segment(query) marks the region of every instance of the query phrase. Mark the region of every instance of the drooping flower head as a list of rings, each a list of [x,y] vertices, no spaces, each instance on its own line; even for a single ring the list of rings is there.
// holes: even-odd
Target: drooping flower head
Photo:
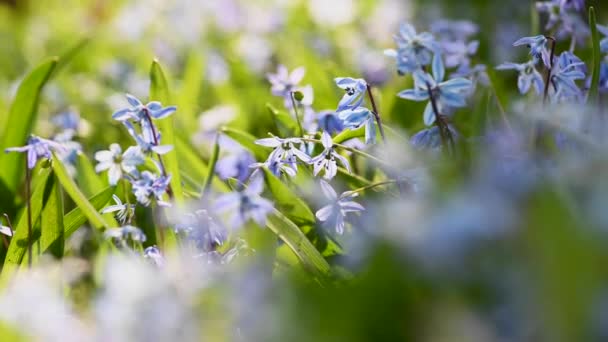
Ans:
[[[354,109],[359,107],[362,105],[367,89],[367,84],[365,80],[361,79],[356,79],[348,77],[340,77],[334,79],[337,86],[345,91],[345,93],[339,103],[337,112],[344,110],[349,109]]]
[[[327,132],[323,132],[321,140],[324,148],[323,152],[317,156],[311,159],[310,163],[313,165],[313,172],[316,177],[322,169],[324,172],[324,178],[330,180],[334,178],[337,173],[337,159],[350,173],[350,165],[347,159],[335,151],[333,141],[331,137]]]
[[[527,46],[530,50],[530,54],[537,60],[542,60],[546,67],[551,67],[550,54],[547,48],[548,39],[542,35],[537,36],[529,37],[525,37],[521,38],[514,43],[513,42],[513,46]]]
[[[331,222],[334,226],[336,233],[341,235],[344,231],[345,225],[345,218],[348,213],[360,212],[366,209],[360,204],[351,200],[359,194],[355,192],[345,192],[339,196],[329,183],[322,180],[320,182],[322,191],[324,194],[331,202],[317,211],[315,215],[319,221],[326,223]]]
[[[540,96],[542,94],[544,86],[544,81],[542,75],[537,71],[536,67],[536,63],[532,59],[528,62],[520,64],[514,63],[504,63],[495,68],[498,70],[515,70],[519,72],[518,81],[518,88],[521,94],[527,94],[533,85],[535,90]]]
[[[65,149],[61,144],[51,140],[46,139],[33,135],[31,135],[28,140],[27,144],[22,147],[14,147],[6,148],[5,151],[6,153],[11,152],[27,152],[27,165],[29,169],[33,169],[39,159],[50,159],[52,156],[52,151],[64,151]]]

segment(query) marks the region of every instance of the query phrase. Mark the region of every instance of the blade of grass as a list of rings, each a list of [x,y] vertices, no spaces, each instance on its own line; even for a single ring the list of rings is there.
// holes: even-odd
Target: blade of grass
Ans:
[[[314,225],[316,220],[313,213],[305,202],[301,199],[279,179],[267,169],[263,169],[265,176],[266,186],[271,192],[278,210],[299,226],[304,225]]]
[[[64,225],[64,235],[65,239],[69,238],[76,230],[86,223],[87,219],[83,211],[80,207],[76,207],[65,215],[63,219]],[[88,200],[96,211],[100,211],[112,198],[112,196],[115,192],[116,188],[114,187],[107,187],[99,193],[94,196],[89,198]],[[42,248],[43,252],[48,246],[43,245]],[[111,220],[107,220],[112,224]],[[119,225],[116,222],[115,226]]]
[[[92,164],[88,157],[82,153],[78,153],[77,160],[75,164],[76,170],[76,180],[79,187],[86,196],[91,196],[99,192],[104,189],[104,183],[97,173],[96,173]]]
[[[42,212],[41,219],[41,236],[40,238],[41,250],[48,250],[51,254],[57,258],[61,258],[63,256],[64,248],[64,235],[63,212],[63,197],[55,175],[52,173],[53,185],[48,200]],[[49,246],[44,249],[43,246]]]
[[[219,135],[216,135],[213,151],[209,163],[209,165],[203,188],[202,195],[204,198],[210,190],[213,179],[215,172],[215,167],[219,157],[220,148],[219,143]]]
[[[255,140],[258,140],[254,136],[246,132],[229,127],[223,127],[222,132],[231,138],[239,143],[245,148],[249,150],[254,155],[257,160],[264,160],[268,157],[269,151],[265,148],[259,145],[255,144]]]
[[[169,105],[171,100],[167,80],[158,60],[154,60],[151,66],[150,73],[150,101],[159,101],[165,105]],[[171,176],[170,184],[175,200],[179,203],[183,203],[184,199],[180,174],[179,164],[176,152],[173,150],[163,156],[166,165],[167,171]],[[157,122],[162,134],[165,143],[175,146],[174,121],[175,114]]]
[[[3,153],[5,148],[24,145],[33,129],[37,116],[37,110],[41,92],[56,67],[58,62],[58,58],[54,58],[40,65],[25,77],[18,89],[15,98],[11,107],[0,138],[0,155],[0,177],[6,186],[12,193],[7,195],[6,200],[12,200],[11,196],[15,193],[20,180],[23,175],[22,167],[24,155],[20,153],[13,153],[7,154]]]
[[[97,228],[110,228],[111,226],[108,222],[94,207],[76,185],[74,181],[69,175],[65,167],[57,156],[53,154],[52,166],[60,183],[64,189],[76,204],[83,212],[92,225]]]

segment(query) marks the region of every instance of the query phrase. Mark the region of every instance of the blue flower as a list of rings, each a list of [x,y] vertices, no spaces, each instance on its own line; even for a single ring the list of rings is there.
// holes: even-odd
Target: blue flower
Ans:
[[[318,210],[315,215],[320,222],[333,222],[336,232],[341,235],[344,231],[345,223],[344,219],[348,213],[365,211],[365,209],[362,205],[351,200],[359,194],[352,192],[345,192],[338,197],[336,191],[325,181],[321,180],[320,183],[323,194],[332,202]]]
[[[158,267],[162,267],[164,265],[165,261],[165,260],[162,254],[159,249],[155,246],[148,246],[144,251],[144,258],[149,259]]]
[[[556,98],[558,99],[579,98],[583,93],[576,83],[576,80],[581,80],[586,78],[585,73],[581,69],[586,65],[582,62],[576,62],[576,60],[581,60],[577,57],[568,53],[564,53],[559,56],[555,71],[551,76],[551,82],[556,92]]]
[[[190,241],[194,242],[194,243],[198,249],[204,252],[210,252],[216,250],[218,246],[223,245],[229,235],[225,227],[216,218],[212,216],[208,210],[200,209],[193,213],[189,213],[183,216],[180,220],[174,227],[175,232],[185,234]]]
[[[108,206],[101,211],[102,214],[111,213],[115,213],[114,215],[119,222],[124,225],[133,218],[135,211],[135,205],[133,204],[125,203],[123,204],[119,197],[115,195],[112,195],[113,199],[116,204]]]
[[[604,35],[605,36],[600,42],[600,46],[601,52],[606,53],[608,53],[608,26],[599,25],[598,23],[597,27],[598,31]]]
[[[477,24],[467,20],[451,20],[439,19],[441,20],[434,21],[431,25],[431,32],[435,34],[439,37],[441,41],[466,41],[472,36],[478,33],[479,29]]]
[[[364,99],[366,94],[367,88],[367,84],[365,80],[361,79],[357,79],[346,77],[342,77],[338,78],[335,78],[335,82],[338,87],[346,91],[339,103],[337,111],[340,111],[350,109],[354,109],[362,105]]]
[[[515,70],[519,72],[518,83],[518,88],[521,94],[527,94],[533,85],[538,95],[542,94],[544,86],[544,82],[542,76],[536,69],[535,65],[536,63],[532,60],[525,63],[520,64],[512,63],[504,63],[496,67],[497,70]]]
[[[320,130],[325,131],[331,134],[338,133],[344,130],[344,126],[342,121],[336,113],[328,111],[318,113],[318,125]]]
[[[114,239],[124,244],[129,240],[136,242],[146,242],[146,237],[142,230],[134,226],[127,225],[122,227],[114,228],[110,228],[104,232],[104,236],[108,239]]]
[[[604,93],[608,92],[608,64],[604,62],[600,64],[600,79],[599,86],[600,90]]]
[[[476,54],[479,47],[479,41],[475,40],[467,43],[463,41],[450,41],[442,42],[441,45],[442,51],[445,57],[445,67],[450,68],[461,66],[468,67],[471,62],[471,56],[474,56]]]
[[[131,107],[119,110],[112,114],[112,118],[118,121],[122,121],[131,120],[140,123],[147,120],[148,115],[153,119],[162,119],[167,117],[174,113],[177,109],[175,106],[163,107],[160,102],[152,101],[145,105],[135,97],[129,94],[126,94],[127,100]]]
[[[214,209],[216,213],[221,214],[231,212],[230,225],[233,229],[237,229],[241,227],[251,219],[261,227],[266,226],[266,218],[274,209],[272,202],[260,196],[263,190],[264,182],[263,176],[259,175],[253,177],[248,187],[239,192],[234,192],[222,195],[216,201],[214,205]]]
[[[95,168],[97,173],[108,170],[108,174],[109,184],[113,186],[117,184],[124,172],[129,173],[133,173],[137,170],[137,166],[143,164],[145,160],[145,158],[138,146],[130,146],[123,154],[121,147],[117,144],[111,144],[108,150],[99,151],[95,153],[95,158],[98,162]]]
[[[530,37],[524,37],[516,41],[512,46],[520,46],[524,45],[530,48],[530,53],[534,58],[542,60],[546,67],[551,67],[550,55],[547,46],[548,39],[542,35]]]
[[[440,149],[442,145],[440,132],[438,126],[434,126],[422,130],[415,134],[410,138],[410,143],[414,148],[419,149],[427,149],[436,150]],[[448,125],[448,129],[451,131],[452,137],[456,137],[457,133],[454,128],[450,125]]]
[[[250,165],[255,163],[254,157],[247,150],[242,150],[242,151],[228,155],[219,159],[216,164],[215,171],[219,178],[225,180],[231,178],[237,179],[241,183],[245,182],[251,173]]]
[[[384,53],[397,59],[397,63],[398,71],[402,74],[414,72],[422,66],[431,64],[433,54],[439,52],[439,46],[435,39],[431,33],[425,32],[418,34],[412,25],[405,23],[401,25],[398,35],[393,36],[398,50],[388,50]]]
[[[132,190],[138,202],[144,206],[149,206],[154,199],[159,206],[169,206],[171,205],[163,200],[163,196],[166,192],[170,181],[171,176],[160,176],[148,171],[143,171],[140,178],[134,179],[132,181]]]
[[[135,129],[131,123],[127,121],[123,122],[128,132],[134,139],[138,145],[141,151],[145,155],[150,155],[154,153],[159,155],[163,155],[169,152],[173,149],[173,145],[157,145],[157,143],[160,144],[161,138],[160,132],[156,132],[156,138],[154,138],[152,134],[153,131],[147,119],[142,122],[142,135],[136,133]]]
[[[296,157],[305,163],[310,163],[310,157],[304,152],[299,149],[296,145],[300,145],[303,143],[301,139],[297,138],[288,138],[284,139],[276,137],[267,138],[256,140],[255,143],[262,146],[269,147],[273,147],[274,149],[269,156],[267,160],[264,164],[270,167],[280,166],[287,163],[292,170],[297,173],[297,162]],[[274,168],[277,172],[279,169]],[[289,172],[290,176],[291,172]]]
[[[311,159],[310,163],[313,165],[313,172],[316,177],[319,174],[321,170],[324,170],[324,178],[330,180],[337,174],[337,167],[336,158],[350,173],[350,165],[347,159],[335,151],[332,138],[327,132],[323,132],[321,140],[324,148],[323,152],[317,156]]]
[[[358,128],[364,125],[365,127],[365,144],[374,144],[376,141],[376,124],[375,117],[372,112],[368,109],[364,107],[357,107],[359,108],[344,110],[338,113],[339,118],[343,121],[343,125],[347,128],[354,129]]]
[[[11,147],[5,149],[5,153],[12,152],[27,152],[27,166],[29,169],[33,169],[39,159],[50,159],[52,156],[52,151],[56,151],[58,152],[66,150],[62,145],[54,141],[46,139],[33,135],[31,135],[28,140],[27,145],[20,147]]]
[[[268,73],[267,78],[271,85],[271,91],[274,96],[282,97],[286,108],[292,108],[291,99],[292,93],[298,90],[298,85],[302,80],[305,74],[305,68],[301,67],[294,69],[290,74],[288,69],[283,65],[279,65],[276,74]]]
[[[466,106],[466,97],[472,86],[472,82],[464,78],[455,78],[444,82],[445,72],[444,66],[440,56],[437,54],[433,59],[433,63],[432,76],[425,72],[421,71],[414,73],[415,88],[402,91],[398,95],[399,97],[415,101],[424,101],[430,99],[430,94],[432,95],[437,105],[438,114],[449,107],[458,108]],[[428,126],[432,126],[436,119],[431,100],[426,107],[423,115],[424,123]]]

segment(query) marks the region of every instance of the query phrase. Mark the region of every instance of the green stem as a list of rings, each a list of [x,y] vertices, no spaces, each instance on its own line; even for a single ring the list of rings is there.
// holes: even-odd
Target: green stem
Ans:
[[[292,104],[299,130],[299,136],[303,136],[304,133],[302,125],[300,119],[299,114],[296,103],[295,96],[295,92],[290,92],[290,96]]]
[[[28,158],[25,158],[26,174],[26,187],[25,192],[26,190],[27,211],[28,233],[28,241],[27,243],[28,247],[27,251],[28,255],[28,268],[31,268],[32,264],[32,243],[33,245],[32,236],[32,223],[31,200],[31,171],[28,165]]]
[[[388,181],[384,181],[376,183],[375,183],[359,188],[349,191],[345,192],[345,194],[350,194],[357,193],[372,189],[378,187],[393,184],[398,184],[398,180],[386,180]]]
[[[367,93],[369,98],[372,106],[372,112],[375,118],[378,125],[381,136],[384,144],[386,144],[387,143],[385,134],[381,119],[378,111],[372,91],[370,85],[366,81]]]
[[[333,146],[360,155],[364,157],[375,161],[386,166],[390,166],[391,165],[387,162],[382,160],[367,153],[357,149],[353,148],[340,144],[334,143]],[[315,143],[322,144],[322,141],[317,139],[307,138],[301,138],[302,141],[311,142]]]

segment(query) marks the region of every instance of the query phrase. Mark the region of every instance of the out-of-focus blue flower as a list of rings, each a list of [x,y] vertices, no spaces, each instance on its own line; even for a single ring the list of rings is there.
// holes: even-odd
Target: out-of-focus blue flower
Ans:
[[[339,103],[337,111],[340,111],[348,109],[354,109],[362,105],[367,89],[367,84],[365,80],[361,79],[357,79],[346,77],[342,77],[338,78],[335,78],[335,82],[338,87],[346,91]]]
[[[254,141],[255,143],[262,146],[275,148],[274,149],[269,156],[265,164],[269,166],[286,164],[297,173],[297,162],[296,157],[305,163],[310,163],[310,156],[309,156],[295,145],[304,143],[298,138],[288,138],[284,139],[276,137],[271,138],[265,138]]]
[[[525,63],[520,64],[514,63],[504,63],[496,67],[497,70],[515,70],[519,72],[518,83],[518,88],[521,94],[527,94],[533,85],[538,95],[542,94],[544,86],[544,81],[541,74],[537,71],[535,65],[536,63],[532,60]]]
[[[299,67],[295,69],[290,73],[288,69],[283,65],[279,65],[276,73],[272,74],[272,73],[267,74],[267,78],[271,85],[271,91],[274,96],[283,97],[286,108],[292,108],[291,99],[292,93],[298,90],[298,85],[304,77],[305,73],[305,67]]]
[[[604,62],[600,64],[600,75],[599,88],[602,93],[604,93],[608,92],[608,63]]]
[[[321,140],[324,150],[321,154],[311,159],[310,163],[313,165],[313,172],[316,177],[319,174],[321,170],[324,170],[324,178],[330,180],[337,174],[337,166],[336,159],[340,161],[343,166],[350,172],[350,165],[347,159],[335,151],[332,138],[327,132],[323,132]]]
[[[441,148],[442,145],[440,132],[437,126],[426,128],[413,135],[410,139],[410,143],[414,148],[422,150],[423,149],[437,150]],[[450,130],[452,137],[457,137],[457,133],[455,129],[450,125],[448,125],[448,129]]]
[[[564,53],[560,55],[556,64],[555,72],[551,76],[551,82],[556,92],[556,98],[560,99],[579,98],[583,93],[576,83],[576,80],[581,80],[586,78],[585,73],[580,69],[585,66],[583,62],[572,62],[580,59],[577,57],[567,53]]]
[[[263,176],[259,175],[253,177],[248,187],[239,192],[234,192],[222,195],[216,201],[214,205],[214,210],[219,214],[231,212],[230,225],[233,229],[237,229],[241,227],[251,219],[263,228],[266,224],[266,218],[274,209],[272,202],[260,196],[263,190],[264,182]]]
[[[467,43],[463,41],[452,41],[442,42],[441,47],[443,53],[445,57],[445,67],[450,68],[461,66],[468,67],[471,62],[471,57],[475,55],[479,47],[479,41],[475,40]]]
[[[160,267],[164,266],[165,260],[162,254],[158,248],[159,247],[153,246],[149,246],[151,247],[147,247],[144,251],[144,258],[149,259],[158,267]]]
[[[572,12],[581,10],[585,8],[584,0],[550,0],[552,1],[536,2],[537,12],[546,14],[548,17],[545,30],[553,32],[556,38],[560,40],[570,37],[573,39],[579,39],[580,40],[589,35],[590,32],[587,23],[581,19],[580,13]]]
[[[174,113],[177,108],[174,106],[163,107],[160,102],[152,101],[145,105],[138,99],[130,94],[126,94],[127,100],[131,107],[125,108],[117,111],[113,113],[112,118],[118,121],[122,121],[131,120],[137,122],[141,122],[147,120],[147,113],[153,119],[162,119],[167,117]]]
[[[114,239],[123,243],[126,243],[127,239],[136,242],[146,242],[146,237],[142,230],[134,226],[128,225],[122,227],[114,228],[110,228],[104,232],[104,236],[109,239]]]
[[[197,248],[203,252],[208,252],[215,251],[217,247],[223,245],[229,235],[226,229],[219,220],[212,216],[208,210],[200,209],[193,213],[189,213],[183,216],[177,224],[175,224],[174,229],[177,233],[185,234],[190,241],[194,242]]]
[[[598,31],[604,35],[605,36],[600,42],[600,46],[601,52],[606,53],[608,53],[608,26],[599,25],[598,23],[597,27]]]
[[[439,52],[439,46],[432,34],[427,32],[417,33],[414,27],[404,22],[401,26],[398,34],[393,37],[397,46],[397,50],[386,50],[385,54],[396,58],[399,72],[403,74],[414,72],[422,66],[431,64],[433,54]]]
[[[154,199],[159,206],[169,206],[171,205],[163,200],[163,196],[166,192],[170,181],[171,176],[160,176],[148,171],[142,171],[140,178],[132,180],[132,184],[133,192],[138,202],[145,206],[149,206]]]
[[[100,212],[103,214],[110,213],[114,213],[114,215],[119,222],[123,225],[127,223],[134,216],[135,210],[135,204],[123,203],[117,195],[112,195],[115,204],[111,205],[105,208]]]
[[[254,163],[249,166],[253,169],[258,169],[264,167],[268,168],[271,173],[278,177],[282,174],[285,174],[291,177],[295,177],[297,174],[297,163],[292,155],[291,159],[287,159],[283,160],[275,159],[274,160],[268,159],[267,161],[260,163]]]
[[[344,130],[344,126],[342,121],[336,113],[329,111],[325,111],[318,114],[318,126],[320,130],[325,131],[331,134],[338,133]]]
[[[12,152],[27,152],[27,165],[29,169],[33,169],[39,159],[50,159],[52,156],[52,151],[65,151],[65,148],[60,144],[54,141],[46,139],[33,135],[31,135],[28,140],[27,145],[20,147],[11,147],[5,149],[5,153]]]
[[[437,35],[440,41],[466,41],[472,36],[478,33],[479,29],[477,25],[471,21],[465,20],[448,20],[443,19],[435,21],[431,24],[431,32]]]
[[[581,11],[585,9],[585,0],[559,0],[560,4],[563,9],[574,9],[578,11]]]
[[[368,109],[364,107],[357,107],[359,108],[344,110],[339,112],[338,116],[342,120],[344,127],[354,129],[361,127],[363,124],[365,127],[365,140],[366,144],[374,144],[376,141],[376,124],[375,117],[372,112]]]
[[[219,159],[216,164],[215,171],[220,178],[224,180],[231,178],[237,179],[241,183],[245,182],[251,173],[250,165],[255,163],[254,157],[247,150],[242,150],[242,151],[228,155]]]
[[[138,146],[130,146],[123,154],[121,147],[117,144],[111,144],[108,150],[99,151],[95,153],[95,158],[98,162],[95,168],[96,172],[100,172],[108,170],[108,174],[109,184],[113,186],[117,184],[124,172],[128,173],[132,173],[137,170],[137,166],[143,164],[145,160],[145,158]]]
[[[548,39],[542,35],[537,36],[529,37],[525,37],[521,38],[514,43],[513,42],[513,46],[519,46],[526,45],[530,50],[530,55],[531,55],[538,60],[542,60],[546,67],[551,67],[550,54],[547,48]]]
[[[466,96],[472,86],[472,82],[464,78],[454,78],[444,82],[445,70],[441,57],[437,54],[433,59],[433,65],[432,76],[425,72],[421,71],[414,73],[415,88],[402,91],[398,94],[399,97],[415,101],[424,101],[430,99],[429,95],[432,94],[440,113],[449,107],[458,108],[466,106]],[[428,126],[432,126],[436,119],[431,101],[428,102],[423,115],[424,123]]]
[[[315,215],[320,222],[333,222],[337,234],[343,234],[345,225],[345,221],[344,220],[347,214],[353,212],[360,212],[366,209],[359,203],[352,201],[352,199],[359,195],[357,193],[348,191],[338,196],[336,192],[329,183],[322,180],[320,182],[321,188],[325,196],[332,202],[318,210]]]

